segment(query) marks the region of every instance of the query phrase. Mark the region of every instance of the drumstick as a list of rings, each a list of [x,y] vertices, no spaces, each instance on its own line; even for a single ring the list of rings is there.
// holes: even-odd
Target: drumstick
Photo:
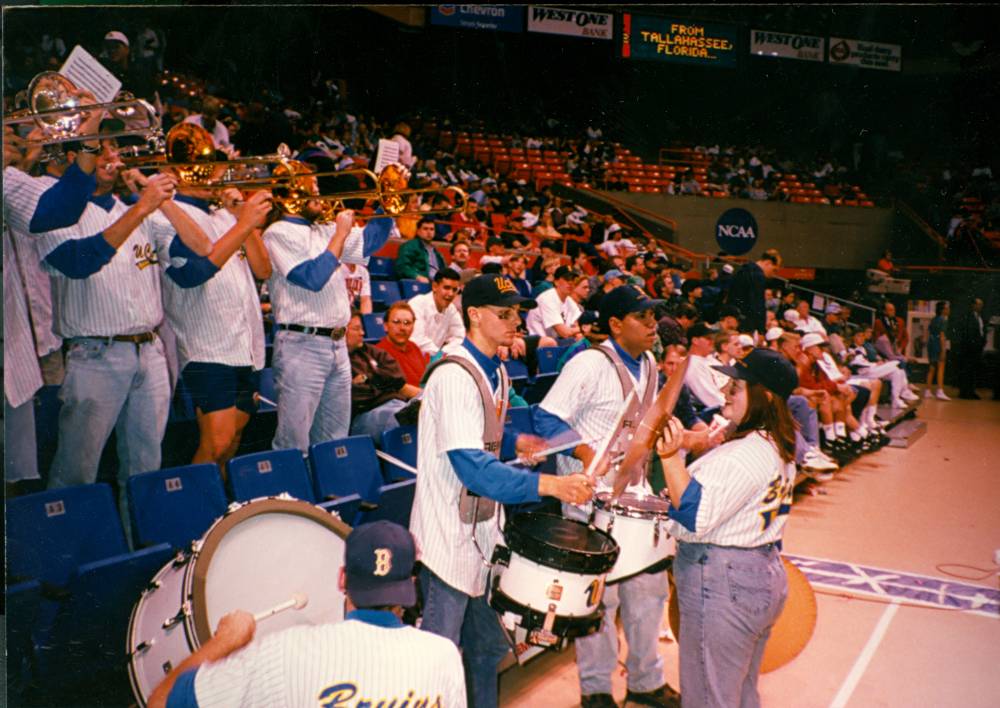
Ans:
[[[533,457],[537,459],[561,452],[566,450],[573,449],[582,444],[591,445],[601,440],[596,438],[588,441],[579,440],[557,445],[537,452],[533,453]],[[507,464],[531,464],[534,460],[523,457],[517,457],[504,463]]]
[[[389,462],[414,475],[418,474],[417,469],[397,458],[393,456],[376,449],[375,452],[377,456]]]
[[[255,622],[259,622],[289,609],[302,610],[308,603],[308,596],[304,593],[295,593],[290,599],[271,608],[255,614],[254,617]]]
[[[270,400],[259,393],[256,393],[255,396],[258,402],[262,402],[276,408],[277,406],[276,402]]]
[[[592,482],[596,482],[595,477],[597,466],[602,458],[606,456],[609,448],[615,438],[616,434],[619,430],[632,402],[632,399],[637,395],[634,388],[626,398],[610,434],[606,438],[596,452],[590,464],[585,470],[585,474],[590,477]],[[609,468],[611,463],[609,460]]]

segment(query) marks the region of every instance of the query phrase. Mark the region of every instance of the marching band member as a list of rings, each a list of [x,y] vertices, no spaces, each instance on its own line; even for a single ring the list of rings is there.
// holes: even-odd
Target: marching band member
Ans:
[[[498,619],[486,600],[487,562],[499,538],[496,504],[538,501],[541,496],[553,496],[571,504],[589,500],[593,490],[584,474],[565,476],[541,475],[507,466],[496,459],[533,454],[544,443],[533,436],[503,437],[503,428],[509,384],[496,350],[501,346],[511,347],[519,322],[518,307],[534,307],[534,301],[521,297],[504,277],[484,275],[471,280],[464,289],[461,312],[469,335],[462,343],[446,349],[446,357],[431,371],[425,387],[419,420],[417,484],[410,527],[422,552],[421,584],[424,598],[422,629],[444,636],[462,648],[471,706],[490,708],[497,705],[497,666],[508,650]]]
[[[96,186],[77,224],[41,234],[39,253],[44,254],[43,265],[52,274],[55,333],[64,339],[67,350],[66,375],[59,395],[63,403],[60,418],[58,446],[50,472],[50,489],[95,482],[102,449],[113,428],[117,433],[122,514],[126,518],[125,479],[132,474],[159,469],[161,457],[160,443],[166,426],[170,391],[163,346],[155,331],[163,318],[157,256],[150,234],[160,222],[147,218],[160,208],[174,234],[194,253],[207,254],[210,242],[200,229],[171,200],[177,179],[168,175],[151,176],[136,203],[130,208],[111,194],[122,165],[113,141],[104,141],[95,169]]]
[[[677,551],[673,566],[680,609],[680,675],[684,706],[759,706],[757,683],[764,648],[787,596],[787,579],[778,548],[790,508],[795,477],[795,427],[785,402],[799,383],[795,368],[781,353],[758,348],[731,366],[715,367],[733,379],[726,391],[725,418],[739,422],[735,437],[686,467],[683,456],[675,453],[684,446],[680,420],[672,419],[657,444],[671,503],[670,533],[677,539]]]
[[[658,380],[658,369],[649,351],[656,335],[657,322],[653,309],[661,301],[651,300],[634,286],[618,286],[602,298],[599,310],[601,331],[610,335],[606,341],[571,358],[535,413],[535,429],[547,440],[574,432],[583,440],[602,440],[613,434],[620,409],[633,389],[639,405],[632,405],[627,415],[635,426],[654,401]],[[616,705],[612,695],[612,675],[618,665],[618,641],[615,617],[620,606],[628,651],[626,662],[628,677],[627,702],[655,706],[676,706],[680,695],[666,683],[658,643],[663,608],[669,592],[666,571],[642,573],[605,588],[603,602],[606,614],[598,633],[574,640],[583,708]],[[592,462],[594,451],[583,443],[574,450],[575,459],[560,455],[557,463],[560,474],[574,474]],[[563,504],[566,517],[587,521],[589,515],[577,507]]]
[[[274,378],[278,399],[278,423],[273,445],[275,449],[296,448],[305,453],[311,444],[348,436],[350,423],[351,367],[344,337],[351,312],[348,292],[340,262],[344,244],[354,225],[354,211],[341,210],[333,224],[318,223],[325,209],[321,200],[308,200],[299,215],[286,214],[264,231],[264,240],[273,268],[268,284],[277,329],[273,359]],[[392,218],[377,216],[369,220],[362,233],[364,258],[377,251],[389,238]]]

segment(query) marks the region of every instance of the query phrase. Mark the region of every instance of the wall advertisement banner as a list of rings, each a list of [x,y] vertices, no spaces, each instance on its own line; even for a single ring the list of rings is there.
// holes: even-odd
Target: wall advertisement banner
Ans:
[[[769,57],[778,57],[821,62],[825,60],[826,41],[824,37],[789,33],[757,29],[750,29],[750,54]]]
[[[613,36],[613,14],[588,11],[538,6],[529,6],[527,30],[533,32],[581,37],[590,39],[611,40]]]
[[[496,5],[437,5],[430,8],[430,23],[434,25],[473,29],[513,32],[522,32],[524,28],[524,6]]]
[[[852,65],[864,68],[894,71],[901,71],[902,61],[900,45],[879,43],[844,38],[830,37],[829,42],[829,62],[833,65]]]

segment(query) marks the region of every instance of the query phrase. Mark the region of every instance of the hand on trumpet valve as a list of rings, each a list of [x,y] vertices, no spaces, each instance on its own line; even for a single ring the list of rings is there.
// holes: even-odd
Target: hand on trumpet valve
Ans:
[[[148,179],[140,170],[136,168],[121,171],[121,176],[122,180],[126,186],[133,194],[137,194],[146,186]]]
[[[237,208],[237,219],[240,224],[253,229],[262,228],[272,207],[272,192],[265,190],[255,192]]]
[[[672,417],[656,439],[656,452],[660,458],[665,459],[672,457],[680,448],[682,444],[684,436],[684,430],[683,425],[678,418]]]
[[[238,217],[239,211],[239,207],[245,202],[242,193],[234,187],[231,187],[222,191],[220,195],[220,200],[223,207],[228,211]]]

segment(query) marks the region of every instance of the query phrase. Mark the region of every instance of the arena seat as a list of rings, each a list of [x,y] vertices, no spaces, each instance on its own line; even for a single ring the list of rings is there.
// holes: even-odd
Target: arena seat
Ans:
[[[385,337],[384,318],[384,313],[374,313],[372,314],[366,314],[362,315],[362,322],[365,333],[364,341],[367,343],[374,343]]]
[[[352,494],[359,494],[365,502],[376,503],[378,498],[378,489],[382,481],[373,441],[369,435],[359,435],[329,441],[309,446],[309,457],[314,476],[317,498],[326,501]]]
[[[383,432],[382,447],[384,452],[414,467],[417,465],[417,426],[402,426]],[[411,473],[393,464],[383,460],[382,465],[383,480],[387,483],[413,478]]]
[[[399,283],[402,299],[408,300],[416,295],[431,292],[431,284],[412,279],[401,279]]]
[[[268,400],[258,400],[258,407],[257,412],[262,413],[276,410],[277,396],[274,381],[274,373],[273,368],[268,367],[261,370],[259,382],[259,393],[262,398]]]
[[[308,472],[300,451],[295,449],[271,450],[232,458],[227,464],[228,480],[233,500],[243,502],[260,497],[269,497],[284,493],[305,501],[316,502]]]
[[[342,521],[352,527],[356,525],[362,504],[364,503],[359,494],[351,494],[349,495],[319,504],[319,507],[331,513],[336,513]]]
[[[166,543],[132,553],[127,553],[79,566],[68,583],[68,599],[59,605],[53,624],[36,648],[39,685],[47,696],[61,696],[77,705],[80,697],[76,686],[99,687],[102,700],[112,701],[121,694],[129,700],[127,682],[121,680],[124,639],[127,635],[132,608],[157,571],[170,561],[174,551]]]
[[[541,347],[537,349],[538,365],[538,374],[548,374],[557,372],[558,363],[562,356],[567,351],[568,347]]]
[[[100,483],[51,490],[9,499],[6,503],[8,577],[21,581],[36,579],[58,586],[63,586],[79,565],[121,554],[128,550],[116,503],[109,485]]]
[[[386,280],[376,280],[371,282],[371,295],[373,303],[381,306],[385,309],[390,305],[402,299],[398,282]]]
[[[413,503],[416,483],[416,479],[410,479],[382,486],[379,490],[378,504],[373,510],[362,512],[358,525],[383,520],[391,521],[405,527],[409,528],[410,514]]]
[[[369,260],[368,268],[371,278],[377,280],[390,280],[394,279],[394,259],[381,256],[371,256]]]
[[[36,580],[8,586],[5,593],[6,636],[7,658],[7,692],[8,700],[11,705],[26,703],[25,698],[28,687],[32,682],[35,663],[32,632],[37,625],[40,604],[42,600],[41,583]]]
[[[514,388],[517,392],[522,391],[529,381],[529,373],[527,367],[523,361],[515,359],[509,359],[503,363]]]
[[[225,513],[228,503],[217,465],[212,462],[158,470],[131,476],[126,483],[134,542],[139,546],[148,546],[160,543],[168,543],[174,548],[183,548],[191,541],[201,537],[214,521]]]
[[[554,383],[558,375],[555,371],[547,373],[539,372],[530,384],[523,390],[522,396],[530,405],[540,403]]]

